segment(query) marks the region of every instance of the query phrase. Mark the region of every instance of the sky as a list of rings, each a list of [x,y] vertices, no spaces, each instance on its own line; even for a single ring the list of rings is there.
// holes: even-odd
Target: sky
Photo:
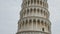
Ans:
[[[19,15],[20,9],[21,11],[21,6],[22,0],[0,0],[0,34],[16,34],[17,30],[18,25],[17,27],[18,24],[17,24],[20,16]],[[48,0],[49,7],[48,11],[49,9],[50,14],[50,18],[49,18],[52,24],[51,27],[51,33],[54,34],[60,34],[60,3],[59,5],[60,1],[60,0]]]

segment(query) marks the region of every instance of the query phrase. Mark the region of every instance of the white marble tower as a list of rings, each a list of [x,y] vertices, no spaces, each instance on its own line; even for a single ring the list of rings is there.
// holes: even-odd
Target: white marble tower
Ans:
[[[20,20],[18,22],[18,30],[16,34],[51,34],[51,22],[49,21],[49,17],[50,15],[48,9],[48,5],[47,0],[22,0],[23,2],[22,3],[22,7],[21,5],[22,9],[20,12]]]

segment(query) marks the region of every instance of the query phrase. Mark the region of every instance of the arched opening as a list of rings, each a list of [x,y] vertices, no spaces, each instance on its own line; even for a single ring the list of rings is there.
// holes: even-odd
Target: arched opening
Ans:
[[[36,19],[33,19],[33,29],[37,28],[36,27]]]
[[[39,0],[37,0],[37,4],[39,4]]]
[[[38,14],[39,13],[39,9],[37,9]]]
[[[29,14],[29,9],[27,9],[27,14]]]
[[[42,5],[42,0],[40,1],[40,5]]]
[[[40,24],[40,20],[37,20],[37,23]]]
[[[29,24],[33,23],[32,22],[31,18],[29,21]]]
[[[36,8],[34,8],[34,13],[36,13]]]
[[[44,31],[44,28],[42,28],[42,31]]]
[[[34,18],[33,20],[34,24],[36,21]]]
[[[32,8],[30,8],[30,14],[32,14]]]
[[[31,5],[33,2],[33,0],[31,0]]]
[[[43,19],[41,22],[42,26],[43,24]]]
[[[36,4],[36,0],[34,0],[34,4]]]
[[[26,4],[27,6],[27,2],[26,0]]]
[[[41,15],[42,13],[42,8],[41,10]]]
[[[32,13],[32,8],[30,9],[31,11]]]
[[[32,21],[33,20],[29,20],[30,24]]]
[[[30,1],[28,0],[28,6],[30,3]]]

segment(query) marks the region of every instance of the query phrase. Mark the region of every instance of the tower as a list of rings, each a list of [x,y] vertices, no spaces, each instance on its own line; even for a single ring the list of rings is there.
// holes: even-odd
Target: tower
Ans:
[[[51,22],[49,20],[49,14],[50,16],[48,9],[48,5],[47,0],[23,0],[22,4],[21,8],[22,6],[22,10],[20,12],[20,20],[18,22],[18,29],[17,34],[51,34]]]

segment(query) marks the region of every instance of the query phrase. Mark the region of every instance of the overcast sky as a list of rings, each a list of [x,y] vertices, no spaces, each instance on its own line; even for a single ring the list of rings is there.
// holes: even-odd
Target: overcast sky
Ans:
[[[21,6],[22,0],[0,0],[0,34],[16,34],[17,30],[17,25],[19,18],[19,13],[21,9]],[[48,0],[49,7],[50,17],[51,18],[49,18],[52,24],[52,29],[51,27],[52,31],[52,34],[60,34],[60,0]]]

